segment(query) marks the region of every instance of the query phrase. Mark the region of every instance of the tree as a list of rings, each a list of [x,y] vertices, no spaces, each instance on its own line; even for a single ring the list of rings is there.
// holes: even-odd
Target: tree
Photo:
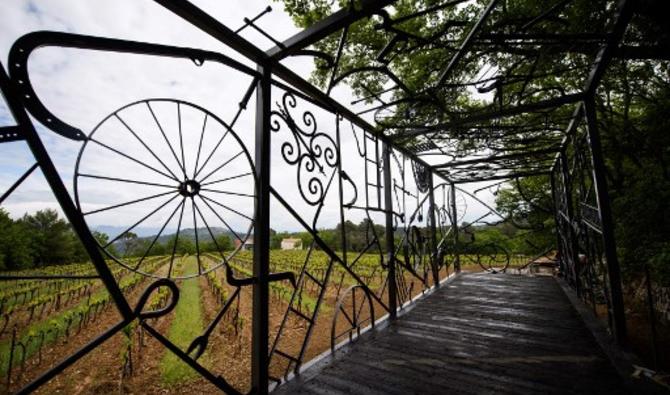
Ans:
[[[506,243],[507,248],[514,252],[536,254],[555,244],[556,238],[554,231],[554,220],[552,195],[549,177],[544,176],[522,178],[511,182],[499,190],[496,197],[496,208],[510,220],[507,226],[500,225],[501,235],[511,238],[517,238]],[[522,240],[517,236],[523,236]]]
[[[157,242],[153,244],[153,245],[147,254],[149,256],[156,256],[167,255],[168,251],[165,245],[161,243]],[[146,243],[145,248],[142,250],[145,251],[149,248],[151,242],[147,240]],[[143,251],[142,256],[144,253]]]
[[[670,192],[670,126],[667,115],[670,111],[670,63],[654,59],[667,59],[670,48],[670,33],[664,18],[668,13],[667,1],[641,1],[633,3],[635,14],[623,40],[627,52],[636,54],[637,60],[615,58],[604,76],[595,98],[615,222],[619,253],[624,275],[640,275],[642,265],[651,265],[656,280],[670,285],[670,268],[666,257],[670,255],[670,209],[667,203]],[[392,25],[397,30],[406,34],[399,42],[405,48],[415,46],[418,50],[393,52],[386,63],[377,58],[393,36],[378,27],[385,21],[379,16],[364,18],[348,27],[347,42],[342,51],[338,67],[338,76],[363,66],[388,67],[408,89],[394,89],[391,100],[404,98],[428,88],[430,99],[424,102],[408,101],[388,110],[378,122],[383,129],[389,126],[428,125],[445,122],[486,105],[462,85],[434,88],[445,61],[454,55],[453,39],[466,36],[486,2],[474,2],[460,7],[436,7],[436,11]],[[519,46],[485,43],[461,60],[452,74],[459,76],[461,81],[471,81],[484,66],[490,66],[499,78],[477,87],[495,94],[496,102],[503,105],[540,100],[583,89],[584,73],[555,74],[556,70],[588,70],[598,44],[570,44],[568,49],[527,50]],[[573,1],[546,20],[528,27],[523,26],[550,7],[548,3],[529,0],[501,1],[478,33],[514,31],[552,35],[569,34],[588,26],[589,31],[606,31],[610,29],[602,1]],[[516,223],[535,230],[530,236],[537,242],[551,242],[552,218],[541,207],[549,207],[549,178],[523,179],[504,188],[497,200],[499,209],[509,215]],[[450,155],[466,156],[493,143],[500,154],[524,151],[526,142],[542,137],[546,130],[532,130],[506,140],[468,137],[457,138]],[[358,2],[283,0],[285,8],[299,27],[306,28],[341,7],[357,6]],[[367,102],[375,100],[374,96],[394,83],[381,72],[359,72],[344,79],[358,97],[368,97]],[[432,0],[401,1],[385,8],[389,18],[394,20],[446,3]],[[310,79],[322,88],[329,87],[332,71],[321,58],[315,58],[315,69]],[[340,36],[338,32],[317,43],[312,48],[337,58]],[[507,123],[520,125],[543,121],[545,114],[529,113],[507,118]],[[558,118],[570,115],[575,107],[566,105],[554,112]],[[425,45],[413,37],[437,37]],[[360,235],[351,235],[351,246],[358,246]],[[508,78],[531,74],[536,78]],[[554,125],[563,130],[567,121]]]
[[[3,229],[0,233],[0,270],[17,270],[29,268],[33,266],[33,246],[30,234],[22,223],[12,220],[4,209],[0,208],[0,229]]]
[[[174,249],[176,255],[193,254],[196,252],[196,248],[195,244],[191,238],[180,236],[178,239],[176,235],[170,238],[166,244],[166,253],[172,254]],[[175,242],[176,244],[176,250],[175,247]]]
[[[113,244],[107,246],[110,240],[109,235],[103,232],[93,230],[92,234],[100,246],[104,247],[110,254],[114,256],[118,256],[118,252],[115,245]],[[84,250],[83,255],[88,256]],[[80,244],[83,250],[83,245]]]
[[[58,213],[52,209],[38,210],[34,215],[25,214],[20,221],[32,235],[32,241],[35,252],[36,266],[43,266],[55,264],[62,264],[69,263],[73,256],[76,249],[69,224],[63,219],[59,218]]]
[[[233,250],[233,244],[230,237],[227,235],[223,234],[216,237],[217,245],[224,251],[228,251]]]
[[[136,233],[128,231],[123,234],[120,239],[122,246],[122,254],[125,256],[130,256],[134,255],[133,252],[137,250],[137,248],[140,244],[138,241],[138,236]]]

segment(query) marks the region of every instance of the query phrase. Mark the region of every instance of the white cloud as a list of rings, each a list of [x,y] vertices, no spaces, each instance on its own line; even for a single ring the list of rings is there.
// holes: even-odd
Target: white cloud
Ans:
[[[29,71],[38,96],[56,116],[88,133],[106,116],[127,103],[148,98],[178,98],[204,107],[227,123],[231,122],[251,80],[248,76],[218,64],[209,63],[197,68],[191,61],[73,49],[47,48],[36,50],[29,62]],[[84,2],[76,0],[49,0],[39,1],[5,0],[0,18],[0,53],[7,54],[14,41],[30,31],[51,30],[199,48],[219,51],[252,67],[251,62],[155,3],[129,0]],[[285,126],[280,133],[274,133],[272,180],[294,209],[306,216],[316,210],[301,199],[296,181],[296,168],[285,164],[279,152],[281,142],[287,139]],[[3,205],[14,217],[46,207],[57,207],[41,174],[35,174]],[[66,139],[37,124],[40,135],[71,193],[76,161],[82,143]],[[144,189],[130,185],[98,182],[80,188],[81,197],[90,210],[140,198]],[[105,150],[83,156],[84,164],[107,176],[140,179],[157,183],[155,175]],[[267,6],[266,1],[252,0],[234,3],[210,0],[195,2],[232,29],[242,26],[244,17],[253,17]],[[33,162],[24,143],[0,144],[0,187],[4,190]],[[90,225],[129,226],[158,204],[157,198],[155,205],[144,204],[87,217]],[[279,3],[272,3],[274,11],[262,17],[258,23],[272,35],[282,40],[298,32]],[[354,155],[354,142],[348,122],[343,122],[342,139],[345,168],[358,183],[359,200],[363,198],[362,169],[363,160]],[[254,97],[235,125],[235,130],[253,158],[254,154]],[[119,124],[107,137],[128,153],[160,167]],[[317,227],[331,227],[339,221],[338,186],[335,178]],[[334,139],[335,127],[334,116],[299,100],[298,117],[308,107],[314,112],[320,131],[326,132]],[[273,205],[272,228],[298,230],[300,226],[275,204]],[[187,143],[192,152],[197,145],[199,117],[185,117],[184,121]],[[297,57],[284,62],[306,79],[313,67],[309,57]],[[246,214],[253,212],[252,201],[219,194],[219,200]],[[173,171],[179,171],[169,151],[155,133],[151,145]],[[274,45],[252,29],[246,29],[242,35],[261,48],[267,49]],[[350,106],[353,97],[347,88],[337,88],[333,96],[354,110],[361,106]],[[242,178],[225,185],[230,190],[249,190],[250,178]],[[141,225],[158,228],[168,214],[161,211]],[[225,216],[234,228],[243,227],[246,220],[229,212]],[[0,125],[12,123],[7,111],[0,105]],[[350,211],[346,217],[358,223],[363,217],[361,212]],[[206,217],[215,226],[222,226],[211,212]],[[225,174],[243,170],[243,166],[230,166]],[[281,100],[281,91],[274,89],[273,103]],[[231,155],[234,144],[226,143],[223,151]],[[173,119],[165,123],[177,127]],[[353,191],[345,189],[345,198]],[[204,145],[214,145],[209,139]]]

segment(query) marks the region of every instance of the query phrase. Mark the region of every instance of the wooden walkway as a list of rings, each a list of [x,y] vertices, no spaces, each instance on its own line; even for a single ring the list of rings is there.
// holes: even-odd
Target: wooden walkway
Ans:
[[[621,379],[557,283],[553,278],[482,273],[461,275],[425,299],[391,325],[338,352],[336,357],[324,365],[309,369],[303,375],[276,389],[275,394],[539,394],[613,394],[628,393]]]

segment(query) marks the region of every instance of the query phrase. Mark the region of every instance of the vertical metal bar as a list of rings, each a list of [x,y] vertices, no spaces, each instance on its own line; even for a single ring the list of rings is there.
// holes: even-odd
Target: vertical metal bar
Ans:
[[[337,166],[338,173],[339,195],[339,208],[341,232],[340,233],[341,239],[342,259],[345,265],[348,265],[347,256],[347,249],[346,236],[345,221],[343,189],[343,176],[342,163],[343,159],[341,153],[340,119],[340,115],[336,113],[336,143],[337,157],[339,158]],[[367,161],[364,165],[367,166]]]
[[[560,258],[559,263],[559,275],[565,277],[567,270],[567,266],[565,260],[568,252],[565,251],[563,239],[564,235],[561,231],[561,220],[559,212],[560,208],[559,201],[562,197],[559,197],[556,190],[557,188],[557,176],[558,168],[555,166],[559,164],[555,163],[550,174],[551,180],[552,197],[554,206],[554,216],[556,235],[556,243],[557,241],[556,249]],[[561,159],[557,158],[557,162]]]
[[[644,269],[645,270],[647,301],[650,326],[650,338],[652,351],[653,365],[654,369],[659,369],[658,354],[657,345],[658,341],[657,337],[656,318],[655,306],[654,302],[652,285],[651,278],[648,265],[646,263]]]
[[[393,319],[397,318],[397,298],[396,267],[394,251],[393,208],[392,196],[393,190],[390,160],[390,152],[391,148],[388,143],[382,143],[383,149],[383,170],[384,182],[385,208],[386,225],[385,229],[388,272],[388,291],[390,318]]]
[[[436,223],[435,207],[434,186],[433,174],[431,170],[429,180],[429,210],[428,212],[430,224],[429,228],[430,246],[430,252],[431,266],[433,274],[433,279],[435,287],[439,287],[439,266],[437,248]]]
[[[562,246],[559,217],[558,213],[558,209],[556,188],[556,184],[554,166],[552,168],[550,175],[550,179],[552,195],[552,199],[554,204],[554,214],[556,237],[556,248],[561,259],[559,262],[559,272],[564,274],[564,269],[563,256],[565,255]]]
[[[460,259],[459,242],[458,220],[458,216],[456,204],[456,185],[452,182],[450,186],[450,194],[451,214],[452,230],[454,241],[454,271],[458,273],[461,271]]]
[[[381,207],[381,200],[382,202],[381,193],[381,189],[380,174],[381,172],[378,165],[380,160],[379,146],[381,142],[384,146],[382,149],[388,144],[382,143],[379,139],[375,137],[374,142],[375,140],[375,159],[376,167],[375,165],[376,173],[376,187],[377,203],[377,207]],[[386,160],[385,161],[386,164]]]
[[[261,75],[256,87],[255,153],[256,192],[255,209],[253,275],[256,280],[253,285],[252,338],[252,355],[251,359],[252,377],[252,394],[268,394],[268,380],[269,356],[268,352],[269,340],[269,286],[268,282],[269,270],[270,226],[270,163],[271,147],[270,143],[271,133],[270,127],[271,97],[271,72],[268,66],[258,66],[258,70]]]
[[[564,148],[560,153],[559,159],[561,168],[560,168],[564,192],[563,198],[565,199],[566,207],[566,215],[568,218],[568,224],[569,230],[568,234],[569,240],[567,241],[570,245],[571,251],[569,256],[566,255],[564,259],[570,259],[567,262],[572,273],[569,273],[572,277],[569,282],[572,281],[577,294],[581,296],[581,289],[578,277],[579,274],[577,265],[579,264],[578,247],[577,238],[574,231],[573,222],[575,221],[572,194],[572,180],[569,172],[566,148]]]
[[[627,342],[626,327],[623,296],[621,284],[621,278],[614,234],[614,227],[607,183],[605,176],[606,171],[597,123],[595,105],[593,96],[589,96],[584,99],[584,104],[593,171],[593,179],[598,205],[603,238],[605,256],[607,267],[612,305],[613,327],[614,336],[619,345],[624,346]]]

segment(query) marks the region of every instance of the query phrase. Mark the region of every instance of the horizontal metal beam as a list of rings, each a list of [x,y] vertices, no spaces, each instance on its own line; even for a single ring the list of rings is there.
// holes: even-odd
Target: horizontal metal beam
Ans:
[[[451,72],[460,60],[467,52],[472,45],[477,34],[487,18],[495,7],[499,0],[491,0],[490,2],[468,34],[457,51],[453,56],[450,61],[440,74],[437,84],[438,87],[442,85],[446,80]]]
[[[433,169],[437,170],[445,168],[450,168],[474,164],[480,164],[506,160],[531,157],[537,155],[543,155],[555,153],[560,151],[559,147],[552,147],[533,151],[528,151],[502,155],[495,155],[484,158],[478,158],[466,160],[446,162],[445,163],[432,166]]]
[[[426,167],[431,166],[407,149],[396,144],[372,125],[355,114],[347,107],[341,104],[319,89],[302,78],[291,70],[274,59],[270,58],[267,54],[243,38],[214,18],[188,1],[184,0],[173,1],[165,0],[155,0],[155,1],[223,43],[227,45],[249,59],[261,65],[270,66],[274,74],[300,91],[311,97],[322,106],[329,110],[339,114],[359,127],[376,135],[382,141],[391,145],[397,151]],[[441,176],[445,181],[449,180]]]
[[[517,178],[535,176],[548,175],[550,174],[548,170],[543,170],[541,171],[523,172],[507,174],[508,175],[496,175],[488,177],[469,178],[466,180],[453,180],[452,182],[455,184],[465,184],[475,182],[480,182],[502,180],[509,180]]]
[[[0,143],[23,140],[24,138],[19,127],[15,125],[10,126],[6,126],[0,127]]]
[[[433,133],[439,133],[440,130],[448,130],[455,127],[477,122],[516,115],[524,113],[548,109],[558,107],[566,104],[575,103],[583,100],[584,95],[581,91],[577,93],[565,95],[560,97],[513,107],[504,108],[500,110],[477,114],[470,115],[453,121],[432,126],[425,128],[397,134],[392,137],[393,141]]]
[[[279,60],[291,55],[317,42],[335,32],[363,18],[368,17],[384,7],[393,3],[396,0],[363,0],[352,8],[344,8],[321,20],[286,40],[266,52],[269,57]]]

